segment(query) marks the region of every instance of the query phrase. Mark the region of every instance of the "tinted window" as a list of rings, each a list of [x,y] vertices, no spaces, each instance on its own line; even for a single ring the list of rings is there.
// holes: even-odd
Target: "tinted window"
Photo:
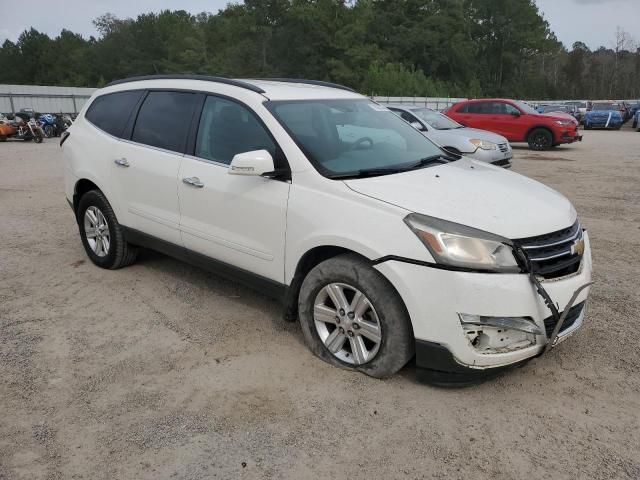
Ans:
[[[202,113],[196,142],[195,155],[200,157],[229,165],[235,154],[262,149],[269,151],[273,158],[276,159],[276,147],[273,141],[262,125],[253,114],[245,107],[235,102],[216,97],[210,96],[206,99]]]
[[[198,98],[198,94],[185,92],[173,92],[153,91],[148,94],[141,107],[133,131],[132,140],[136,142],[181,153],[184,152],[187,137],[194,107]]]
[[[506,114],[519,113],[518,109],[511,105],[503,102],[491,102],[490,105],[490,109],[488,113],[504,115]]]
[[[85,116],[94,125],[108,133],[117,137],[121,136],[131,113],[144,92],[139,90],[137,91],[130,91],[107,94],[96,98],[90,106]]]
[[[492,108],[492,103],[488,102],[477,102],[468,104],[468,113],[481,114],[489,114],[493,113]]]

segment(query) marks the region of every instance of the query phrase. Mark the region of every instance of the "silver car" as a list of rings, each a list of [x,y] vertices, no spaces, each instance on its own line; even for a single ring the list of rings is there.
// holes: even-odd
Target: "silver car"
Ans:
[[[510,168],[513,154],[508,140],[502,136],[488,131],[464,127],[450,118],[438,112],[425,107],[410,105],[389,104],[385,106],[416,128],[432,141],[450,152],[506,168]]]

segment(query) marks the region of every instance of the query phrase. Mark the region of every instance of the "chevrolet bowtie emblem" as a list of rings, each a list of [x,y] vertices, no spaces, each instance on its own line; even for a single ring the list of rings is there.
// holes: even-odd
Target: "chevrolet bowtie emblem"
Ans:
[[[578,239],[571,247],[571,254],[574,255],[576,254],[581,255],[584,253],[585,246],[584,241],[583,239]]]

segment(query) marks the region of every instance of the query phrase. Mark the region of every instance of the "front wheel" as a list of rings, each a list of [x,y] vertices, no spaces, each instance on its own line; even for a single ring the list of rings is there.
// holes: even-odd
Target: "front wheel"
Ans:
[[[52,125],[45,125],[43,129],[44,135],[47,138],[51,138],[54,134],[54,129]]]
[[[527,141],[531,150],[540,151],[549,150],[553,143],[553,136],[551,132],[545,129],[538,128],[532,131],[529,135]]]
[[[43,138],[42,134],[38,133],[33,137],[33,141],[36,143],[41,143],[43,142]]]
[[[314,354],[326,362],[344,369],[357,370],[376,378],[388,377],[402,368],[414,356],[415,346],[410,319],[402,300],[391,284],[365,260],[355,255],[345,254],[326,260],[312,269],[302,283],[299,299],[300,322],[307,345]]]
[[[77,211],[77,219],[83,245],[87,254],[93,263],[100,267],[107,269],[117,269],[128,265],[134,262],[138,252],[137,248],[126,241],[122,227],[119,223],[111,206],[102,192],[98,190],[93,190],[84,194],[80,200]]]

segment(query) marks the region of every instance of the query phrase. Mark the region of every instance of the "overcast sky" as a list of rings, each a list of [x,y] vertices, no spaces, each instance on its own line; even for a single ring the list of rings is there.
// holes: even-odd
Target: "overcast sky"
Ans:
[[[90,21],[108,11],[121,18],[134,17],[140,13],[165,9],[184,9],[194,13],[205,11],[216,12],[227,4],[230,0],[83,0],[43,1],[22,3],[11,0],[0,0],[0,43],[8,38],[14,42],[22,31],[30,26],[55,37],[63,27],[85,36],[98,35]],[[603,45],[610,48],[613,44],[616,27],[620,26],[634,37],[636,41],[640,41],[640,0],[535,0],[559,39],[570,48],[574,41],[582,40],[592,49]]]

